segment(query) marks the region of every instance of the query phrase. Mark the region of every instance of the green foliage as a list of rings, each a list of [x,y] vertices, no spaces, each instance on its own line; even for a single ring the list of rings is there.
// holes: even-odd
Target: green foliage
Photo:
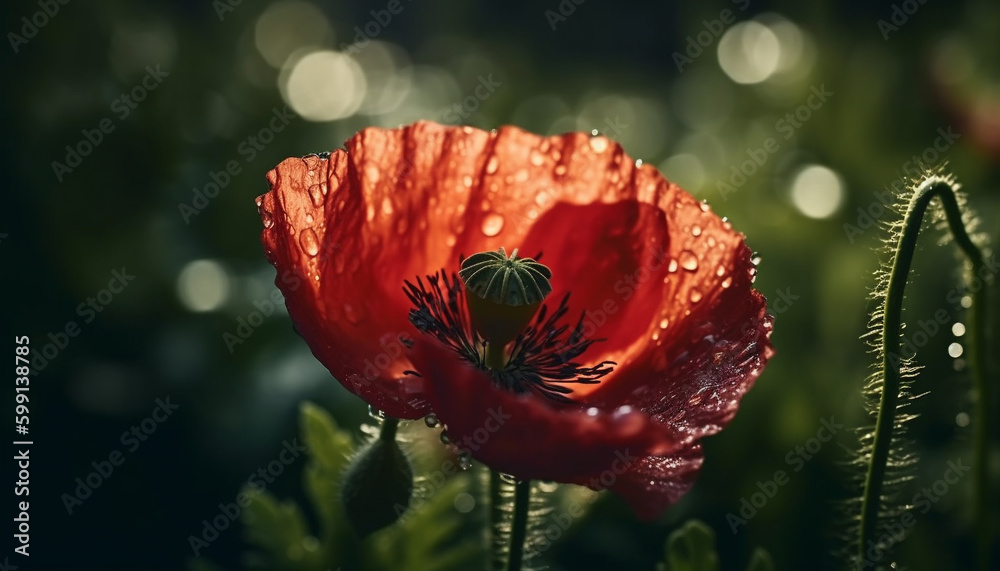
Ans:
[[[353,531],[346,518],[340,496],[343,475],[356,449],[349,434],[338,427],[327,412],[307,402],[301,409],[300,424],[310,460],[304,474],[305,490],[319,529],[313,530],[302,509],[294,501],[281,501],[272,494],[243,490],[253,498],[243,517],[247,539],[256,549],[245,557],[247,568],[281,571],[386,570],[439,571],[462,570],[479,567],[485,559],[484,545],[480,538],[481,525],[468,525],[467,516],[456,516],[453,505],[456,495],[469,488],[470,478],[464,474],[457,475],[404,514],[397,523],[362,539]]]
[[[666,543],[664,563],[658,564],[657,571],[717,571],[721,568],[715,545],[715,535],[713,530],[704,523],[698,520],[690,520],[670,535]],[[751,558],[747,571],[774,571],[773,563],[769,554],[763,548],[757,548]]]

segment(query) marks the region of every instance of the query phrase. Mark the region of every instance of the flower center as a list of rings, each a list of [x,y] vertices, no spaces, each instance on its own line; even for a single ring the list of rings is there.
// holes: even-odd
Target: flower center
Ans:
[[[596,384],[617,364],[608,360],[586,368],[574,360],[600,339],[584,339],[583,314],[573,329],[563,320],[568,310],[568,292],[551,314],[542,300],[551,292],[551,271],[533,258],[518,258],[516,248],[510,256],[502,248],[497,251],[481,252],[463,260],[458,274],[449,275],[443,270],[426,276],[426,283],[418,277],[415,284],[406,280],[404,291],[415,307],[409,311],[409,320],[420,331],[433,336],[459,354],[468,362],[490,374],[495,384],[516,393],[536,392],[563,403],[572,401],[566,395],[573,392],[566,384]]]

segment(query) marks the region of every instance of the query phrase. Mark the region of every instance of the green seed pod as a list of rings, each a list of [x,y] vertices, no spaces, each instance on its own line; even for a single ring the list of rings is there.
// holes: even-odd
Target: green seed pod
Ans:
[[[346,516],[358,535],[363,538],[376,531],[395,523],[408,508],[414,486],[412,469],[408,460],[393,438],[378,438],[365,447],[350,463],[344,476],[341,494]]]
[[[473,255],[463,261],[459,273],[467,289],[467,302],[473,327],[493,347],[488,356],[488,365],[492,368],[502,368],[504,360],[499,349],[514,340],[520,331],[529,323],[543,300],[551,291],[551,271],[544,265],[530,258],[518,258],[516,248],[509,258],[501,247],[498,251],[481,252]]]

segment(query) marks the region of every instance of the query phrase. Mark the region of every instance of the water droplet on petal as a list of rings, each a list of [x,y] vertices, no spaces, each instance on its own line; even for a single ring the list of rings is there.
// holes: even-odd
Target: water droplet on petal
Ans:
[[[543,191],[538,193],[535,197],[535,201],[538,206],[544,207],[552,201],[552,196],[547,192]]]
[[[694,237],[699,237],[702,233],[702,229],[700,226],[696,225],[692,227],[691,232]]]
[[[387,196],[382,199],[381,208],[383,214],[387,215],[391,215],[393,211],[393,207],[391,199]]]
[[[465,471],[470,469],[472,465],[472,460],[468,455],[464,454],[460,454],[458,457],[458,465],[461,470]]]
[[[492,237],[498,235],[504,227],[504,220],[503,216],[497,213],[489,213],[484,219],[482,225],[482,231],[485,236]]]
[[[441,424],[438,418],[435,414],[428,414],[424,419],[425,425],[430,428],[435,428]]]
[[[260,214],[261,214],[262,221],[265,228],[268,229],[272,228],[274,224],[274,220],[272,215],[270,211],[266,210],[261,210]]]
[[[375,209],[373,204],[368,203],[366,211],[366,220],[370,222],[374,219],[375,215]]]
[[[312,215],[313,214],[307,213],[305,219],[307,224],[313,224],[314,220],[314,219]]]
[[[679,262],[681,267],[686,270],[691,271],[696,271],[698,268],[698,260],[695,254],[689,250],[684,250],[680,253]]]
[[[709,206],[706,200],[702,200],[700,204],[700,208],[702,212],[706,212],[709,210]]]
[[[445,241],[447,246],[450,247],[454,247],[457,241],[455,236],[453,235],[448,235]]]
[[[663,318],[659,323],[659,327],[662,329],[666,329],[667,328],[669,324],[669,320],[667,318]]]
[[[751,263],[755,266],[759,265],[761,261],[761,256],[756,253],[754,253],[751,259]]]
[[[471,188],[473,184],[473,179],[471,176],[467,175],[463,177],[463,185],[467,188]]]
[[[263,200],[263,196],[257,196],[255,199],[255,203],[259,208],[261,205]]]
[[[300,246],[306,254],[312,257],[316,256],[319,251],[319,242],[316,234],[310,227],[301,231],[299,238]]]
[[[361,323],[364,315],[361,309],[349,303],[345,303],[343,306],[344,315],[349,322],[356,325]]]
[[[654,332],[652,335],[652,339],[653,341],[657,341],[659,338],[659,332]]]
[[[565,165],[560,164],[555,167],[554,171],[557,176],[562,176],[566,174],[567,169]]]
[[[729,276],[721,282],[721,287],[725,289],[728,288],[732,285],[733,280],[731,276]]]
[[[531,163],[535,166],[541,166],[544,161],[544,156],[537,151],[532,151],[530,157]]]
[[[486,168],[486,172],[489,174],[494,174],[498,169],[498,159],[496,156],[492,156],[488,161]]]
[[[606,150],[608,146],[608,142],[606,138],[602,137],[594,137],[589,140],[590,146],[594,151],[598,153],[602,153]]]
[[[321,207],[323,204],[325,194],[322,189],[321,185],[317,184],[309,186],[308,191],[309,195],[312,202],[315,207]]]
[[[693,288],[690,292],[690,301],[693,303],[698,303],[702,298],[702,293],[697,288]]]
[[[670,273],[674,273],[677,271],[678,267],[678,263],[676,259],[671,259],[668,265],[668,270]]]
[[[714,237],[714,236],[709,235],[707,239],[707,243],[709,247],[715,247],[717,243],[715,238]]]
[[[380,410],[373,406],[369,405],[369,415],[375,420],[379,422],[385,421],[386,416],[385,412]]]
[[[451,444],[452,441],[447,432],[447,430],[442,430],[442,431],[439,438],[441,443],[446,445]]]
[[[726,269],[724,265],[719,265],[716,270],[716,274],[718,277],[722,277],[726,273]]]

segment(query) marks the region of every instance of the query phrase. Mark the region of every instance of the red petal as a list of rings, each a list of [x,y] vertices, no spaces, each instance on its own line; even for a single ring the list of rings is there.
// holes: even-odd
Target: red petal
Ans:
[[[428,396],[435,412],[444,424],[453,443],[493,469],[521,478],[581,483],[600,477],[601,473],[613,467],[623,470],[629,465],[627,459],[655,453],[669,453],[677,449],[674,436],[667,426],[658,426],[647,417],[625,407],[607,411],[595,409],[558,408],[536,395],[518,395],[499,388],[481,371],[473,367],[434,341],[419,338],[410,356],[428,384]]]

